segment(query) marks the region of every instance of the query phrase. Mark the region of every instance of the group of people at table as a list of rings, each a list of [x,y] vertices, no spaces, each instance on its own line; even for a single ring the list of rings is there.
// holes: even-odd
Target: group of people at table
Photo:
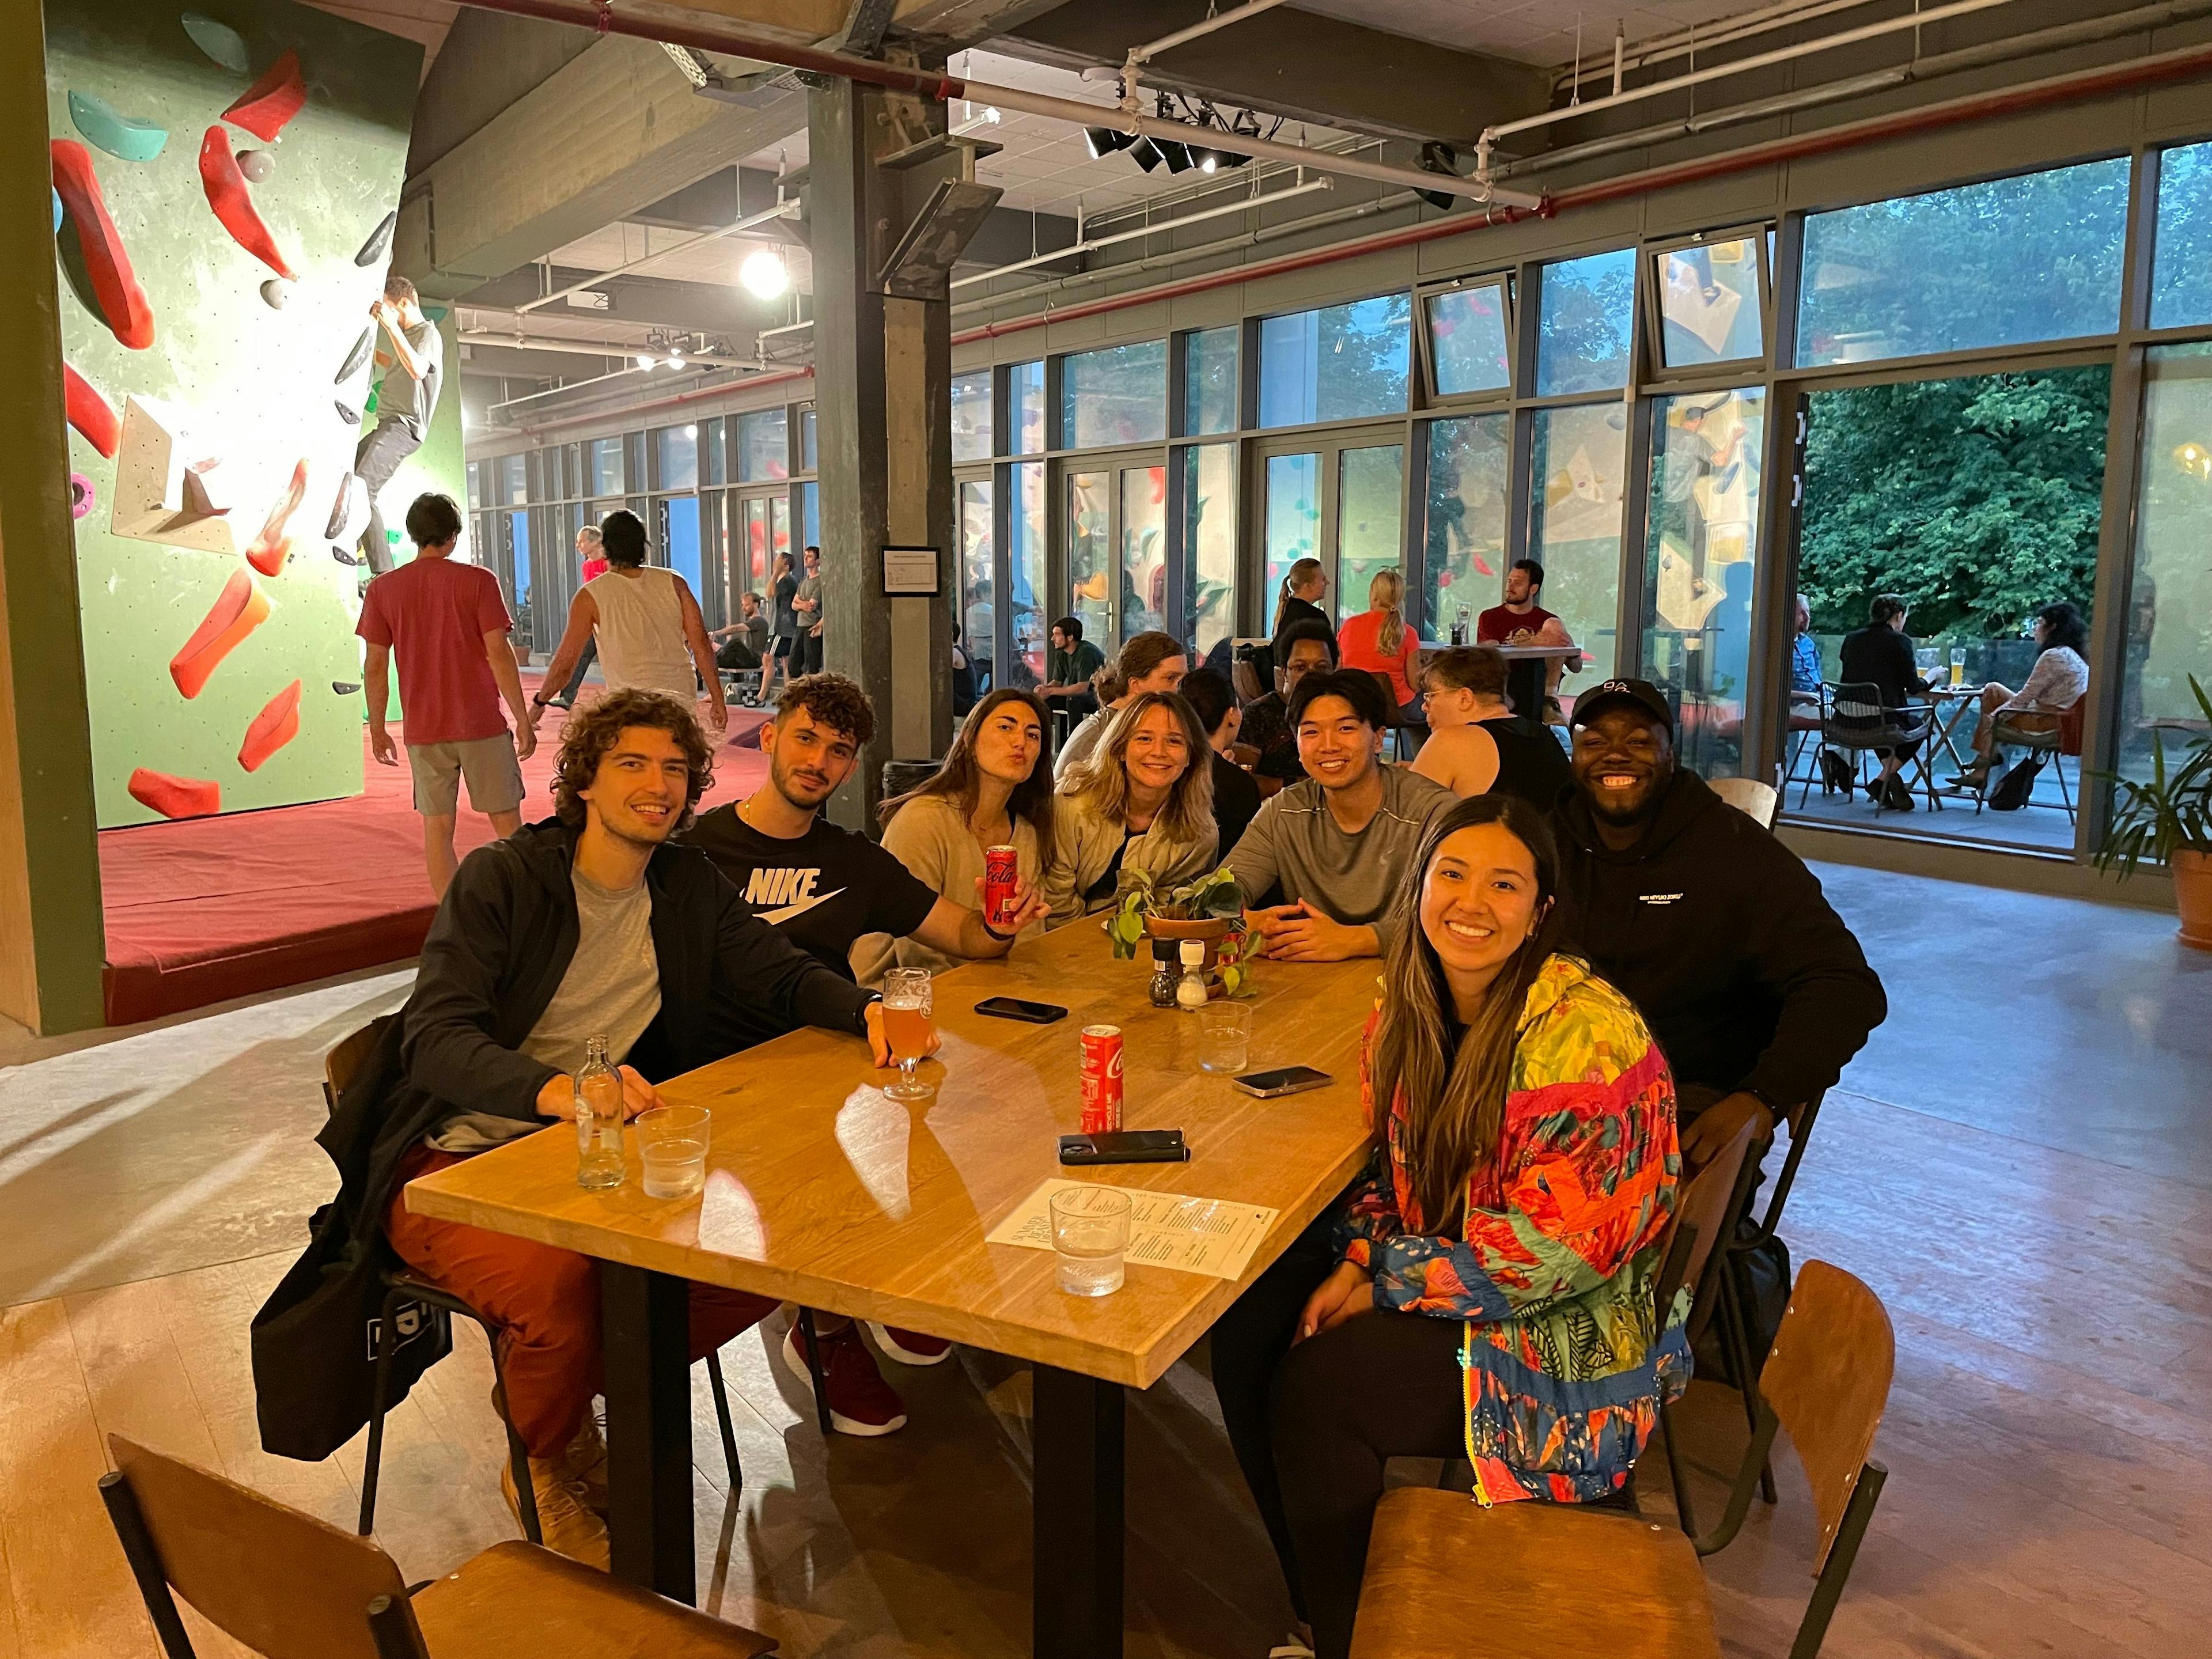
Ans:
[[[552,816],[468,855],[437,911],[408,1004],[342,1098],[322,1140],[341,1168],[355,1249],[391,1253],[478,1309],[501,1333],[505,1413],[523,1441],[545,1541],[582,1561],[606,1563],[599,1314],[592,1262],[555,1248],[409,1213],[402,1188],[421,1175],[574,1115],[571,1074],[603,1036],[634,1112],[657,1103],[654,1084],[805,1024],[852,1035],[855,1070],[892,1063],[873,982],[891,965],[952,968],[1112,907],[1137,871],[1176,884],[1227,865],[1274,975],[1314,962],[1376,957],[1379,995],[1341,1012],[1364,1025],[1360,1079],[1374,1142],[1366,1173],[1250,1284],[1212,1333],[1212,1371],[1229,1438],[1277,1552],[1299,1625],[1280,1652],[1346,1653],[1374,1510],[1390,1456],[1472,1457],[1477,1498],[1621,1504],[1661,1404],[1687,1382],[1683,1305],[1654,1306],[1661,1244],[1680,1182],[1749,1123],[1758,1141],[1832,1084],[1887,1011],[1881,984],[1812,873],[1779,842],[1675,764],[1669,705],[1645,682],[1608,680],[1578,696],[1570,749],[1509,708],[1495,652],[1446,650],[1419,680],[1431,736],[1413,765],[1382,759],[1395,710],[1372,673],[1336,666],[1325,625],[1292,617],[1279,641],[1279,688],[1247,707],[1165,635],[1139,635],[1109,666],[1103,706],[1052,759],[1048,707],[1033,691],[1001,687],[977,702],[933,777],[881,808],[881,841],[832,825],[823,814],[872,738],[877,715],[858,685],[832,672],[790,680],[759,735],[769,777],[745,799],[696,814],[715,749],[683,700],[630,687],[579,707],[562,732]],[[837,1432],[888,1435],[907,1420],[883,1367],[941,1363],[943,1339],[817,1315],[781,1339],[793,1377],[823,1389]],[[702,1356],[776,1310],[767,1298],[702,1285],[692,1288],[692,1346]],[[995,923],[979,908],[986,848],[1018,849],[1015,910]],[[1229,758],[1240,735],[1260,752],[1251,772]]]

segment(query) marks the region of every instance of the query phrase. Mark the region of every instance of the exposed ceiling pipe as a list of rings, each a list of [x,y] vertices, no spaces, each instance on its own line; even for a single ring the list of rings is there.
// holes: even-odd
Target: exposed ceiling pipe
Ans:
[[[512,408],[523,404],[646,372],[634,363],[623,368],[583,380],[566,382],[520,396],[506,399],[486,405],[487,412]]]
[[[734,27],[629,18],[574,0],[460,0],[466,6],[735,56],[872,85],[937,101],[965,100],[1076,125],[1183,143],[1229,140],[1220,131],[1145,115],[1135,107],[1136,87],[1130,82],[1121,106],[1103,106],[860,58],[751,34]],[[1290,162],[1320,172],[1465,198],[1480,204],[1510,204],[1534,209],[1539,200],[1475,180],[1237,134],[1231,142],[1237,152],[1257,159]],[[1970,0],[1972,4],[2000,3],[2002,0]]]
[[[1009,264],[953,280],[949,286],[953,291],[1060,259],[1219,217],[1267,206],[1318,191],[1334,189],[1334,179],[1320,178],[1280,191],[1240,199],[1233,203],[1152,223],[1127,231],[1098,237],[1085,237],[1075,243]]]
[[[568,355],[631,357],[646,355],[661,357],[670,355],[680,356],[686,362],[711,367],[754,368],[754,360],[720,355],[695,353],[688,349],[663,346],[656,349],[649,343],[626,343],[600,340],[566,340],[556,337],[533,337],[502,333],[495,329],[477,327],[461,331],[456,337],[469,343],[530,351],[564,353]],[[473,313],[480,308],[468,307]]]
[[[657,409],[686,406],[704,398],[723,394],[740,386],[748,390],[767,385],[813,378],[815,369],[810,366],[759,375],[745,381],[703,387],[636,404],[626,404],[619,412],[625,416]],[[605,413],[590,413],[579,416],[562,417],[521,427],[520,434],[533,437],[546,432],[591,422],[606,417]]]
[[[795,199],[780,200],[774,207],[742,217],[729,225],[719,227],[661,250],[649,252],[639,258],[596,274],[582,281],[533,299],[514,308],[520,315],[617,277],[633,274],[677,253],[741,233],[773,220],[799,217],[802,204]],[[649,243],[651,227],[645,228]]]
[[[1247,3],[1229,12],[1212,15],[1196,24],[1131,49],[1127,61],[1133,65],[1140,64],[1162,53],[1215,31],[1272,9],[1284,0],[1249,0]]]
[[[1867,5],[1872,0],[1818,0],[1810,5],[1801,0],[1788,1],[1690,28],[1668,31],[1623,46],[1614,70],[1632,70],[1724,46],[1737,40]],[[1557,67],[1553,75],[1554,91],[1564,92],[1609,73],[1602,64],[1585,67],[1578,64]]]
[[[2167,3],[2057,26],[1926,58],[1869,73],[1547,151],[1496,167],[1496,176],[1505,177],[1553,169],[1613,154],[1839,101],[1899,86],[1922,82],[1960,72],[2163,27],[2212,12],[2212,0],[2171,0]]]

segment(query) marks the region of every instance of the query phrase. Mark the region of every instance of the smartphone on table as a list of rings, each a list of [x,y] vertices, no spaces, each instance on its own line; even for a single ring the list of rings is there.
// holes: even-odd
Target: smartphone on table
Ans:
[[[1244,1073],[1231,1079],[1237,1087],[1249,1094],[1264,1098],[1273,1098],[1324,1086],[1333,1080],[1329,1074],[1306,1066],[1291,1066]]]
[[[1060,1136],[1060,1162],[1065,1165],[1079,1165],[1188,1161],[1189,1151],[1180,1129],[1102,1132]]]
[[[1050,1024],[1065,1018],[1068,1012],[1065,1007],[1043,1002],[1026,1000],[1006,996],[993,996],[979,1001],[974,1009],[979,1014],[1039,1024]]]

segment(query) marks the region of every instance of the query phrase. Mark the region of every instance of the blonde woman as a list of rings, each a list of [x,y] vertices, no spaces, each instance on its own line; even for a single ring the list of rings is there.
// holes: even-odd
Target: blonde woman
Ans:
[[[1170,692],[1139,692],[1114,714],[1096,750],[1060,779],[1054,809],[1054,852],[1044,884],[1049,924],[1056,926],[1117,902],[1125,872],[1148,871],[1159,884],[1186,883],[1212,867],[1217,844],[1206,736],[1192,708],[1181,696]]]
[[[1385,568],[1376,573],[1369,586],[1369,609],[1347,619],[1338,634],[1341,667],[1382,674],[1388,678],[1391,699],[1406,726],[1419,726],[1424,720],[1416,688],[1420,684],[1419,642],[1416,630],[1407,625],[1403,616],[1404,579],[1395,568]]]

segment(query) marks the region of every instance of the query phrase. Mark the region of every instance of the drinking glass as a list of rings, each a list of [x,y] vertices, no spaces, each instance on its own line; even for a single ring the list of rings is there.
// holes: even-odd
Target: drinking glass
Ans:
[[[1243,1071],[1248,1065],[1250,1028],[1250,1008],[1243,1005],[1218,1000],[1200,1012],[1200,1068],[1206,1073],[1234,1074]]]
[[[1948,648],[1948,672],[1949,684],[1954,687],[1961,686],[1965,682],[1966,653],[1965,646],[1955,644]]]
[[[646,1195],[655,1198],[684,1198],[697,1194],[703,1188],[706,1158],[710,1136],[711,1112],[706,1108],[678,1106],[655,1109],[641,1113],[635,1121],[643,1170],[642,1182]]]
[[[936,1086],[916,1079],[914,1070],[927,1052],[933,1032],[931,975],[925,969],[896,969],[886,973],[883,997],[885,1036],[902,1075],[883,1091],[887,1098],[904,1103],[933,1099]]]
[[[1082,1297],[1102,1297],[1119,1290],[1124,1282],[1124,1256],[1130,1231],[1132,1204],[1127,1194],[1111,1188],[1077,1186],[1056,1191],[1048,1200],[1059,1285],[1066,1292]]]

